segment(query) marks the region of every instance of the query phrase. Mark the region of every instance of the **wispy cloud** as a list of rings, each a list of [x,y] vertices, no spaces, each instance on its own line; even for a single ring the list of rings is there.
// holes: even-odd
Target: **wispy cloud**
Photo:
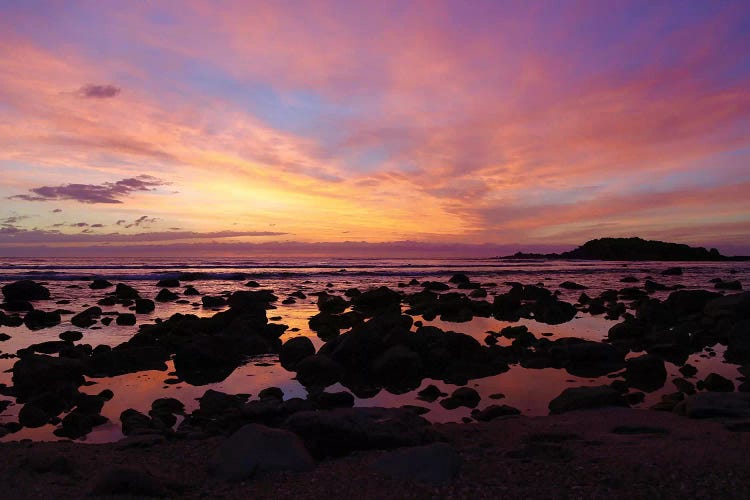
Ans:
[[[213,239],[220,240],[229,238],[282,236],[288,233],[265,231],[216,231],[206,232],[184,231],[159,231],[128,234],[124,233],[93,233],[90,228],[85,228],[79,233],[67,233],[57,230],[26,229],[13,226],[0,228],[0,246],[9,245],[13,246],[21,244],[52,244],[56,243],[73,244],[100,244],[144,242],[168,242],[180,240],[200,240]]]
[[[140,175],[136,177],[123,179],[115,182],[107,182],[99,185],[89,184],[69,184],[58,186],[45,186],[29,189],[30,194],[21,194],[8,197],[12,199],[32,201],[71,200],[91,204],[122,204],[122,199],[136,192],[151,191],[160,186],[167,185],[165,181],[149,175]]]
[[[108,84],[100,85],[102,84],[88,84],[81,87],[76,93],[78,96],[85,98],[104,99],[116,97],[121,92],[121,88]]]

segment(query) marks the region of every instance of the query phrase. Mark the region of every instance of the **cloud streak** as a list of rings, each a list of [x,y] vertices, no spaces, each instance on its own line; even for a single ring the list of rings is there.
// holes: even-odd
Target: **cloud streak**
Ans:
[[[115,98],[121,91],[121,89],[113,85],[107,84],[102,85],[98,84],[87,84],[80,88],[76,93],[79,96],[84,98],[103,99]]]
[[[58,186],[45,186],[29,189],[30,194],[21,194],[11,196],[8,198],[27,201],[73,200],[81,203],[94,204],[123,204],[122,198],[126,198],[136,192],[153,191],[157,187],[168,184],[155,177],[148,175],[140,175],[136,177],[123,179],[115,182],[107,182],[99,185],[89,184],[69,184]]]

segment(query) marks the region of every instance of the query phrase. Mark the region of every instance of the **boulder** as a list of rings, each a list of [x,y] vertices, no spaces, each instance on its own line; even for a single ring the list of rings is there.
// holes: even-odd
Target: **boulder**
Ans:
[[[219,296],[204,296],[201,300],[203,307],[208,308],[212,308],[221,307],[226,305],[226,301],[223,297]]]
[[[683,273],[683,269],[680,267],[670,267],[670,268],[663,270],[660,274],[664,276],[681,276]]]
[[[552,414],[558,414],[575,410],[613,406],[628,406],[620,392],[607,385],[599,386],[566,388],[561,394],[549,403],[549,409]]]
[[[96,290],[101,289],[105,289],[114,286],[112,283],[105,279],[95,279],[87,286],[91,289]]]
[[[180,282],[178,279],[174,278],[166,278],[158,281],[156,285],[157,287],[170,288],[180,287]]]
[[[138,497],[166,497],[172,494],[166,481],[158,479],[147,471],[135,467],[111,466],[102,471],[95,480],[91,495],[98,496],[125,496],[129,498]]]
[[[180,296],[166,288],[162,288],[159,292],[155,298],[156,301],[161,302],[167,302],[177,300]]]
[[[688,397],[685,401],[685,412],[688,417],[693,418],[717,418],[721,417],[734,418],[750,418],[750,393],[728,392],[702,392]]]
[[[77,314],[71,318],[71,323],[75,326],[81,328],[87,328],[91,326],[96,322],[96,318],[98,318],[101,316],[102,312],[101,308],[97,306],[93,306]]]
[[[583,290],[589,288],[585,286],[571,281],[565,281],[559,285],[560,287],[561,288],[571,290]]]
[[[312,342],[308,337],[298,336],[287,340],[281,347],[279,354],[279,359],[282,366],[287,369],[292,370],[296,367],[299,362],[306,358],[315,354],[315,348]]]
[[[454,409],[460,407],[475,408],[478,404],[481,398],[477,391],[468,387],[462,387],[455,390],[449,397],[439,402],[445,409]]]
[[[458,475],[462,462],[460,455],[451,445],[444,443],[434,443],[430,445],[406,448],[389,452],[378,457],[370,466],[375,471],[400,480],[409,481],[417,481],[436,484],[442,484],[450,482]]]
[[[136,318],[135,314],[129,313],[122,313],[117,316],[116,320],[116,324],[123,326],[131,326],[136,324]]]
[[[37,309],[29,310],[22,321],[28,329],[33,331],[55,326],[61,322],[61,317],[59,312],[55,311],[48,312]]]
[[[18,301],[25,301],[46,300],[50,298],[50,293],[48,289],[42,285],[31,280],[21,280],[6,285],[2,287],[2,292],[7,302]]]
[[[83,335],[81,332],[75,331],[65,331],[58,335],[61,340],[70,342],[74,342],[82,339]]]
[[[140,314],[147,314],[155,310],[155,303],[152,299],[148,299],[139,298],[135,300],[135,313]]]
[[[303,385],[307,387],[325,387],[340,381],[344,373],[343,367],[327,355],[317,354],[305,358],[298,363],[296,367],[297,375],[297,380]]]
[[[730,392],[734,391],[734,385],[732,381],[720,375],[715,373],[710,373],[703,381],[703,386],[706,390],[716,392]]]
[[[21,402],[35,395],[50,391],[59,390],[68,391],[72,388],[76,388],[83,384],[84,380],[83,374],[84,366],[79,360],[68,358],[58,358],[45,355],[29,354],[19,359],[12,368],[12,378],[16,395]]]
[[[517,409],[508,405],[495,405],[493,404],[482,410],[472,414],[475,419],[479,421],[490,421],[499,418],[509,416],[516,416],[521,414],[520,410]]]
[[[427,420],[410,411],[398,408],[359,407],[324,411],[306,411],[295,413],[288,418],[284,426],[302,438],[308,450],[317,458],[342,456],[356,450],[379,449],[386,449],[427,444],[436,441],[438,436]]]
[[[646,354],[641,356],[632,358],[626,360],[626,367],[625,378],[629,386],[633,387],[646,392],[651,392],[662,387],[666,381],[667,373],[664,362],[661,358],[650,354]]]
[[[140,296],[139,292],[134,288],[122,283],[117,283],[115,290],[115,297],[119,300],[135,300],[141,297]]]
[[[256,424],[248,424],[238,430],[222,443],[219,452],[219,460],[215,470],[215,475],[220,479],[232,481],[239,481],[254,477],[255,473],[286,471],[303,472],[315,469],[315,463],[299,437],[291,432],[280,429],[274,429]]]

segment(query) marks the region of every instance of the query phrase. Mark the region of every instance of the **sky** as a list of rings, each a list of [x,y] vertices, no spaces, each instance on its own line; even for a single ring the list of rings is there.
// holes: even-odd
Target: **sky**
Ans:
[[[568,250],[592,238],[636,236],[717,248],[727,255],[750,254],[750,5],[743,1],[390,1],[24,1],[4,0],[0,12],[0,255],[130,254],[295,252],[322,251],[345,254],[350,251],[492,254],[496,252]]]

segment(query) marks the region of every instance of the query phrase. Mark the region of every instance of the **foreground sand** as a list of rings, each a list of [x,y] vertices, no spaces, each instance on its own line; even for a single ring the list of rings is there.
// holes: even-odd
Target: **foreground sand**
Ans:
[[[750,475],[747,468],[750,434],[728,430],[722,422],[700,421],[663,412],[623,409],[588,410],[547,417],[519,417],[478,424],[444,424],[434,426],[459,452],[463,462],[459,475],[451,482],[440,485],[419,483],[391,478],[371,470],[368,466],[385,451],[360,452],[341,459],[323,461],[312,473],[273,473],[240,483],[230,483],[214,479],[208,472],[221,439],[166,442],[146,448],[124,448],[116,443],[97,445],[67,442],[47,443],[0,443],[0,480],[4,498],[75,498],[89,495],[101,478],[114,468],[129,467],[148,471],[174,498],[430,498],[750,498]],[[649,427],[645,429],[625,429],[636,434],[613,433],[616,426]]]

